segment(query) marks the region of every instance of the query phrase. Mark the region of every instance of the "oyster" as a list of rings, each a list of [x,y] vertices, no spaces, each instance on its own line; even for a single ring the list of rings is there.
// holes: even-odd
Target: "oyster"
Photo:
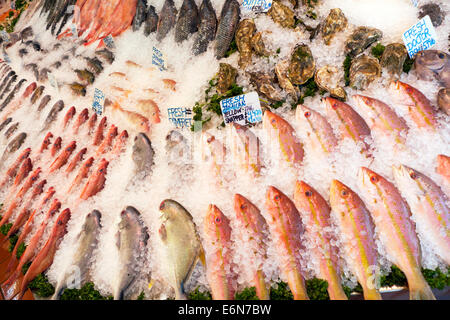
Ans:
[[[350,86],[353,88],[359,89],[361,90],[367,88],[368,85],[378,77],[381,75],[381,67],[378,61],[378,59],[370,57],[364,54],[359,56],[353,60],[350,69]]]
[[[257,73],[249,73],[251,83],[256,86],[258,93],[266,96],[269,100],[276,101],[282,101],[283,97],[281,93],[273,84],[275,82],[275,78],[273,74]]]
[[[278,1],[273,1],[272,5],[268,12],[268,13],[275,22],[286,28],[294,28],[295,26],[294,12],[288,7],[282,4]]]
[[[279,62],[278,62],[276,66],[275,67],[275,71],[280,87],[285,90],[294,101],[297,101],[299,95],[299,91],[298,87],[294,86],[291,82],[287,76],[287,73],[289,65],[289,61],[287,60],[283,60]]]
[[[450,115],[450,88],[443,88],[439,90],[437,98],[437,102],[440,109],[448,115]]]
[[[347,40],[346,43],[344,52],[352,57],[356,56],[361,53],[369,46],[376,41],[382,37],[382,32],[376,28],[364,27],[358,27],[350,36]]]
[[[224,63],[220,63],[219,67],[218,82],[216,87],[218,92],[221,94],[223,94],[235,83],[237,75],[237,71],[235,68],[228,64]]]
[[[430,16],[430,19],[434,27],[437,27],[441,25],[445,18],[445,12],[443,12],[438,4],[433,3],[429,3],[425,4],[420,7],[419,15],[418,15],[420,20],[421,19],[426,16]]]
[[[336,9],[331,9],[329,15],[325,19],[322,25],[321,31],[323,40],[326,45],[330,45],[331,41],[335,35],[337,33],[342,31],[346,28],[348,23],[347,19],[340,8],[334,8]]]
[[[257,54],[261,56],[268,56],[271,54],[265,48],[264,41],[263,43],[262,37],[262,33],[260,32],[258,32],[254,34],[251,41],[253,49],[255,52]]]
[[[331,96],[345,100],[346,98],[346,93],[343,87],[339,86],[339,83],[343,81],[344,76],[342,70],[330,65],[326,65],[317,70],[315,74],[315,81],[319,88],[326,91],[330,93]]]
[[[252,57],[252,37],[256,30],[256,27],[252,19],[243,19],[239,24],[235,36],[236,44],[240,54],[239,63],[240,68],[244,69],[251,63]]]
[[[307,45],[302,44],[295,47],[293,52],[291,58],[289,65],[287,74],[292,84],[300,85],[306,82],[314,76],[315,68],[315,61],[309,48]]]
[[[391,43],[385,47],[385,49],[381,58],[381,66],[386,69],[390,75],[398,75],[398,76],[402,73],[403,69],[403,65],[405,61],[407,56],[407,52],[406,48],[403,44],[399,43]]]

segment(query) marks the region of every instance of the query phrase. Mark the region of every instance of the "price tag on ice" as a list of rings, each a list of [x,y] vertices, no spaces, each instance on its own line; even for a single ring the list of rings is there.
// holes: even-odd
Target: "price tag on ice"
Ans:
[[[243,0],[242,7],[244,12],[245,11],[249,11],[258,13],[262,12],[266,12],[271,8],[272,4],[272,0]]]
[[[96,88],[95,87],[94,96],[94,97],[92,105],[94,112],[95,112],[99,115],[102,115],[104,110],[105,96],[105,94],[100,90]]]
[[[16,6],[15,1],[11,1],[11,9],[15,10],[16,8]]]
[[[103,38],[103,41],[107,47],[112,49],[115,48],[114,40],[113,39],[112,35],[108,35],[107,37]]]
[[[174,124],[176,128],[190,128],[193,123],[192,113],[192,109],[188,108],[177,107],[175,108],[168,108],[168,120]]]
[[[153,50],[152,59],[152,64],[158,67],[160,70],[161,71],[167,70],[167,68],[165,66],[165,59],[163,53],[155,47],[153,47],[152,52]]]
[[[259,97],[257,92],[252,92],[245,94],[221,100],[220,105],[223,115],[225,124],[234,123],[232,122],[242,125],[257,123],[262,121],[262,112]]]
[[[11,61],[9,57],[5,51],[3,54],[3,60],[7,63],[11,63]]]
[[[0,32],[0,36],[2,40],[6,43],[10,42],[10,37],[8,33],[4,30],[1,30]]]
[[[70,26],[71,31],[72,35],[72,39],[76,40],[77,38],[78,40],[78,32],[77,27],[75,23],[72,23]]]
[[[436,42],[437,37],[435,29],[433,25],[429,16],[427,15],[422,19],[410,28],[403,33],[402,38],[407,49],[409,56],[411,59],[415,56],[417,52],[431,48]]]
[[[419,0],[411,0],[412,3],[414,7],[417,7],[419,3]]]
[[[59,89],[58,83],[55,77],[52,73],[48,73],[48,79],[51,86],[57,89]]]

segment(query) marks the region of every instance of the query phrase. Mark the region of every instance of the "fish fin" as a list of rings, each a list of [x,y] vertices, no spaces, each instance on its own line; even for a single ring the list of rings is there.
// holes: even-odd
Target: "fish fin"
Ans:
[[[199,253],[199,259],[201,262],[204,268],[205,267],[206,269],[206,264],[205,251],[203,247],[201,247],[201,249]]]
[[[419,277],[418,279],[413,279],[415,280],[410,282],[408,278],[408,283],[410,295],[410,300],[436,300],[436,299],[431,289],[426,281],[423,277]]]
[[[152,279],[150,279],[150,282],[148,284],[148,289],[151,289],[154,284],[154,280]]]

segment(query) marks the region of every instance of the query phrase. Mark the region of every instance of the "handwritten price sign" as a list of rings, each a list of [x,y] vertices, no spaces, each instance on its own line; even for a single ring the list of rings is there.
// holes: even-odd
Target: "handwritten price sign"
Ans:
[[[424,18],[403,33],[402,37],[410,58],[413,58],[417,52],[431,48],[436,42],[437,37],[436,32],[429,16],[425,16]]]

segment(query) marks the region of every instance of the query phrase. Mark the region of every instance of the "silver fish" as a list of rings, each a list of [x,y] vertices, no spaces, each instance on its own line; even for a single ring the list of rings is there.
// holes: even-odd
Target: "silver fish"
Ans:
[[[235,34],[240,18],[240,7],[239,3],[235,0],[226,0],[223,6],[217,30],[216,38],[215,51],[215,55],[218,60],[224,57],[229,48]]]
[[[98,233],[102,226],[100,222],[101,218],[101,212],[94,210],[87,215],[85,221],[81,230],[77,237],[77,248],[73,257],[71,256],[70,269],[65,271],[55,287],[55,293],[51,300],[59,299],[64,290],[68,287],[70,279],[74,273],[69,271],[76,269],[78,273],[80,284],[84,282],[87,278],[92,254],[98,243]]]
[[[56,120],[58,114],[64,107],[64,102],[61,100],[60,100],[55,103],[45,119],[43,128],[42,128],[41,132],[47,130],[50,126],[52,122]]]
[[[159,42],[166,37],[169,32],[176,24],[177,10],[173,0],[166,0],[161,10],[159,17],[157,28],[157,35],[156,37]]]
[[[144,133],[140,133],[135,137],[133,146],[132,157],[133,161],[135,164],[135,171],[142,179],[149,175],[151,172],[154,161],[154,151],[152,147],[151,142],[147,135]]]
[[[194,41],[193,50],[194,55],[198,55],[206,51],[209,43],[214,40],[215,35],[217,26],[217,21],[216,14],[211,4],[210,0],[203,0],[199,10],[199,16],[200,22],[198,32]]]
[[[140,213],[133,207],[129,206],[121,212],[121,220],[118,227],[117,240],[116,245],[119,252],[119,260],[122,266],[118,276],[114,285],[114,300],[123,300],[127,291],[135,280],[137,275],[136,269],[141,264],[144,257],[143,253],[147,243],[148,237],[147,229],[143,224],[140,217]]]
[[[0,112],[13,100],[15,96],[22,86],[27,80],[25,79],[21,79],[10,93],[0,105]]]
[[[197,6],[194,0],[184,0],[182,5],[180,9],[178,19],[175,28],[175,41],[179,43],[187,39],[190,34],[196,33],[198,29],[199,19],[199,15]]]
[[[46,95],[42,98],[37,110],[39,112],[43,110],[47,105],[51,99],[51,96],[50,95]]]
[[[9,139],[13,133],[17,130],[19,126],[19,122],[14,123],[16,124],[11,125],[5,133],[4,136],[5,134],[6,139]]]
[[[27,137],[27,133],[21,132],[23,133],[18,134],[14,139],[10,141],[5,150],[0,160],[0,168],[2,167],[9,156],[20,148]]]

